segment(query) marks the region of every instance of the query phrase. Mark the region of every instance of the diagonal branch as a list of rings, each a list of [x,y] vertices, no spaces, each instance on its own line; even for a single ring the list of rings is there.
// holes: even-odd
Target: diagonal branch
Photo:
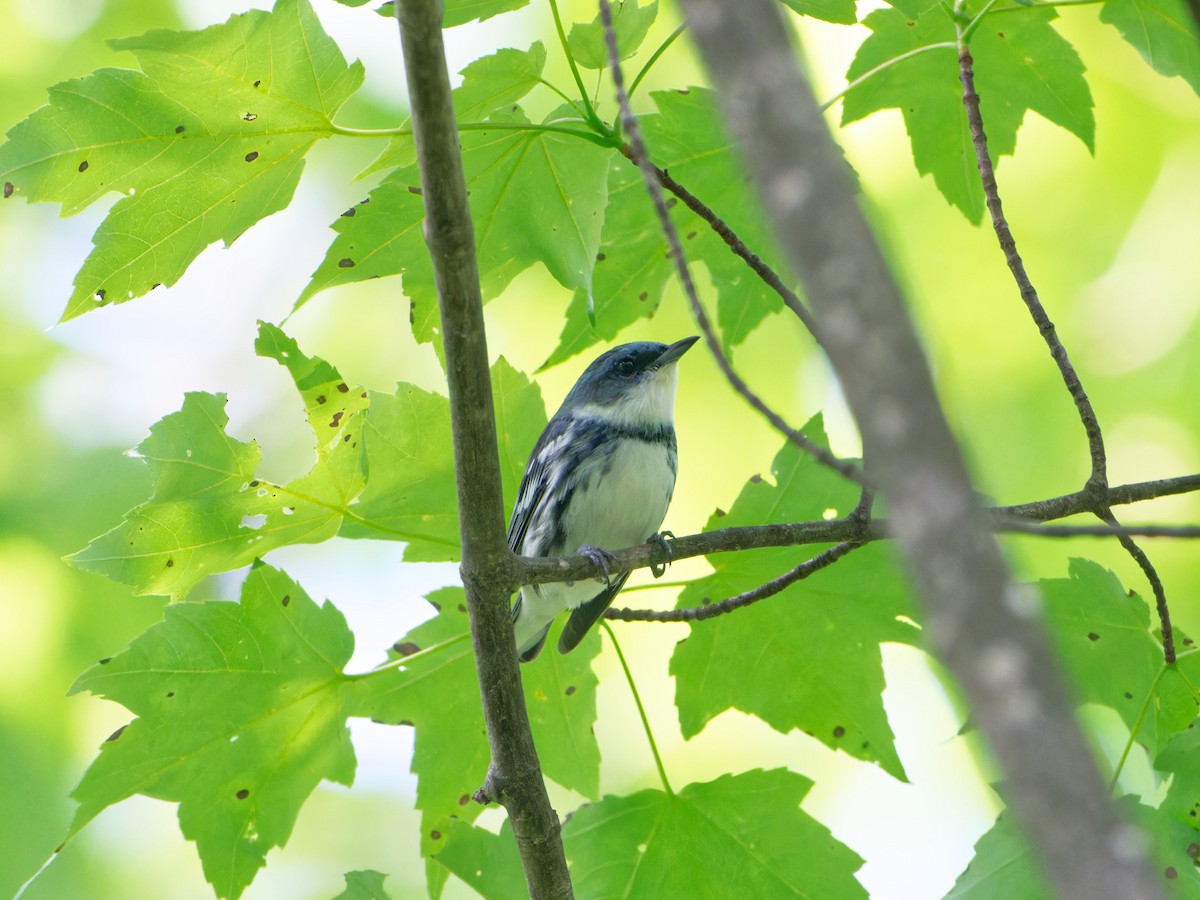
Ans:
[[[678,234],[663,198],[658,171],[649,160],[639,125],[629,104],[608,0],[599,0],[601,21],[604,25],[610,68],[620,109],[620,124],[628,138],[628,146],[622,150],[639,168],[668,245],[669,252],[693,315],[705,338],[706,343],[726,379],[745,400],[765,417],[772,426],[823,464],[860,485],[864,484],[862,471],[852,463],[839,459],[789,424],[757,395],[734,370],[699,299]]]
[[[827,129],[809,85],[796,63],[778,7],[769,0],[684,0],[689,29],[718,88],[730,133],[741,143],[747,166],[790,264],[803,283],[826,348],[871,453],[873,473],[892,513],[894,528],[928,612],[925,633],[933,651],[959,680],[1008,780],[1012,808],[1062,896],[1069,898],[1161,898],[1140,839],[1111,803],[1043,635],[1012,601],[1014,586],[984,513],[977,508],[964,463],[938,402],[929,369],[895,283],[861,211],[847,164]]]
[[[1004,214],[984,129],[979,97],[975,89],[973,63],[967,44],[969,24],[963,24],[962,0],[957,0],[955,18],[963,98],[987,205],[996,235],[1023,300],[1049,349],[1076,407],[1087,436],[1091,461],[1091,472],[1086,489],[1091,489],[1094,499],[1090,510],[1107,525],[1118,525],[1117,521],[1104,499],[1107,486],[1106,455],[1101,429],[1093,408],[1064,346],[1047,314],[1018,254],[1015,241]],[[1164,659],[1170,665],[1176,657],[1169,607],[1161,579],[1148,557],[1129,534],[1118,534],[1118,540],[1141,568],[1154,594],[1162,631]]]
[[[442,4],[425,0],[400,0],[396,2],[425,208],[425,233],[435,270],[443,328],[462,542],[461,571],[469,607],[471,632],[491,755],[488,778],[476,799],[502,802],[509,814],[531,896],[539,898],[570,898],[572,894],[557,815],[550,804],[541,773],[524,702],[509,611],[512,558],[507,547],[496,432],[474,240],[441,31]]]

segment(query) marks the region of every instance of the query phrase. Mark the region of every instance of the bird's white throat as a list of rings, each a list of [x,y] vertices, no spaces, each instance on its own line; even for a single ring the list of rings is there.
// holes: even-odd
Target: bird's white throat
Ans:
[[[606,405],[589,403],[574,409],[574,415],[583,418],[591,418],[620,427],[637,429],[656,428],[673,425],[674,419],[674,405],[678,376],[676,363],[672,362],[653,373],[622,396],[619,402]]]

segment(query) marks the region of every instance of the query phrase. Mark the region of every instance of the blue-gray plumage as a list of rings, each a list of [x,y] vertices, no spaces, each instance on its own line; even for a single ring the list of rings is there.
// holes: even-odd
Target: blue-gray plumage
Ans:
[[[539,557],[568,555],[578,551],[600,561],[608,552],[643,542],[657,533],[673,493],[677,464],[673,411],[677,378],[676,363],[698,338],[690,337],[669,345],[644,341],[621,345],[601,355],[584,371],[536,443],[520,486],[508,533],[508,546],[519,555]],[[539,654],[554,618],[565,609],[573,610],[558,641],[560,653],[572,650],[611,603],[629,575],[623,572],[601,587],[594,581],[525,586],[512,607],[518,655],[524,663]]]

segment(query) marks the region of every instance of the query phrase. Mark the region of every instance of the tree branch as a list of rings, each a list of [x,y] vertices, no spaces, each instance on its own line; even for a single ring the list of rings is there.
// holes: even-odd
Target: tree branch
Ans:
[[[796,65],[779,10],[767,0],[684,0],[690,30],[720,93],[730,133],[742,144],[748,168],[791,265],[803,282],[828,352],[872,455],[873,472],[892,512],[894,530],[910,564],[928,613],[924,632],[936,654],[959,679],[1007,777],[1012,807],[1062,896],[1072,898],[1161,898],[1137,833],[1122,821],[1109,799],[1043,635],[1012,601],[1014,588],[984,513],[976,507],[963,461],[938,403],[929,370],[895,284],[858,206],[849,169],[826,128],[811,89]]]
[[[556,813],[551,807],[542,778],[524,702],[509,611],[512,588],[512,556],[506,544],[503,503],[493,407],[472,222],[470,217],[441,31],[442,3],[428,0],[398,0],[395,9],[400,28],[425,209],[425,233],[436,275],[446,360],[462,545],[461,571],[469,608],[471,632],[492,761],[486,783],[476,797],[504,804],[512,824],[530,894],[536,898],[568,898],[573,896]]]

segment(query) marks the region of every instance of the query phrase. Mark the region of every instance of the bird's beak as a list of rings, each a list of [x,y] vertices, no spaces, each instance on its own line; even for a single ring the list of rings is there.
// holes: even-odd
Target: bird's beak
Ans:
[[[698,336],[692,336],[678,341],[668,346],[652,364],[649,368],[660,369],[676,361],[699,339]]]

